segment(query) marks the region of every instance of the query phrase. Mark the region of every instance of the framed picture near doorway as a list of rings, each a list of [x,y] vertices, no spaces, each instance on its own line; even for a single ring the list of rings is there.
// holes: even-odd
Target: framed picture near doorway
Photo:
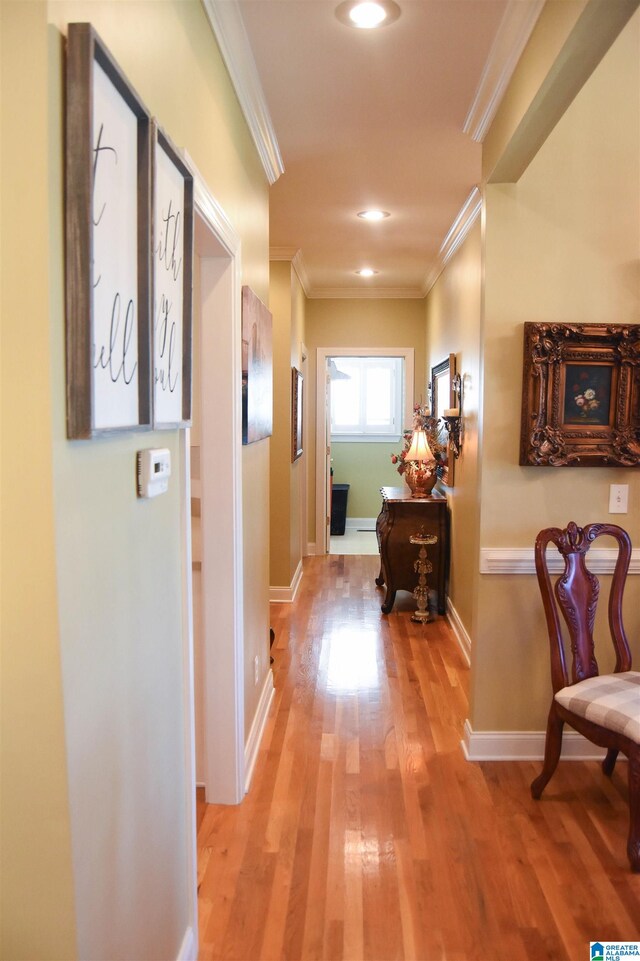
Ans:
[[[148,112],[90,23],[71,23],[68,29],[66,91],[66,145],[65,166],[66,196],[66,334],[67,436],[71,439],[90,438],[107,432],[151,428],[150,210],[150,164],[151,120]]]
[[[242,426],[243,444],[247,445],[272,435],[273,411],[272,336],[272,315],[249,286],[242,287]]]
[[[454,470],[455,460],[451,446],[448,433],[444,426],[444,411],[456,406],[456,398],[453,386],[453,381],[456,374],[456,357],[455,353],[450,353],[447,358],[431,368],[431,378],[429,387],[431,398],[431,415],[440,421],[438,439],[445,449],[445,456],[444,463],[438,469],[439,480],[448,487],[454,487]]]
[[[292,448],[291,459],[292,463],[296,461],[303,453],[303,378],[302,374],[295,366],[292,370],[291,401]]]

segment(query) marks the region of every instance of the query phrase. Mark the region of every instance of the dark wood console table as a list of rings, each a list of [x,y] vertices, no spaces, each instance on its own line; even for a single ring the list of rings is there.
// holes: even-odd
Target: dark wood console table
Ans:
[[[381,610],[387,615],[393,607],[397,590],[413,592],[419,580],[414,565],[419,552],[408,540],[423,527],[426,533],[436,535],[439,542],[428,549],[428,557],[433,565],[433,572],[428,575],[428,586],[437,591],[438,614],[446,614],[446,581],[448,573],[449,545],[449,520],[447,498],[436,490],[427,498],[413,498],[408,487],[383,487],[381,491],[383,502],[376,526],[381,562],[380,574],[375,582],[379,586],[386,586],[386,594]]]

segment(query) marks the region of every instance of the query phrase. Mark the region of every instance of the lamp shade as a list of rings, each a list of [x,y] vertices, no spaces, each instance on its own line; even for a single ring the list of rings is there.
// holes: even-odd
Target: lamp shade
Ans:
[[[413,433],[410,446],[405,456],[405,461],[419,461],[426,462],[435,460],[428,444],[426,433],[423,429],[415,429]]]

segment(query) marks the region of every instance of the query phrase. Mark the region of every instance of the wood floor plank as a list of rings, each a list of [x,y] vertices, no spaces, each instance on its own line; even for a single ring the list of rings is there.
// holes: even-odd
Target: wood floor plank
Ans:
[[[305,559],[303,580],[295,603],[272,605],[275,695],[249,794],[238,808],[198,804],[198,864],[201,961],[483,961],[584,961],[590,939],[640,940],[640,876],[630,875],[625,849],[628,820],[626,765],[619,763],[610,781],[595,762],[562,762],[539,803],[532,800],[528,788],[540,765],[527,762],[468,764],[459,748],[468,711],[469,669],[445,618],[420,626],[409,621],[413,601],[404,595],[390,616],[381,615],[377,557],[334,556]]]

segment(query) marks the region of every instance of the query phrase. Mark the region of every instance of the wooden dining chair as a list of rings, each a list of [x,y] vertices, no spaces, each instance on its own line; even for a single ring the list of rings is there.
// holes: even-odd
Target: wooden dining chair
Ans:
[[[582,529],[572,522],[565,529],[547,528],[539,532],[535,545],[535,564],[544,607],[550,643],[553,698],[548,718],[543,769],[531,786],[532,797],[538,800],[556,768],[561,752],[563,725],[567,723],[592,742],[608,750],[601,768],[607,776],[611,776],[619,751],[628,757],[630,821],[627,851],[632,871],[640,873],[640,672],[632,671],[631,655],[622,620],[622,599],[631,556],[631,541],[624,529],[612,524],[590,524]],[[616,657],[614,673],[600,675],[595,655],[593,630],[600,589],[598,578],[586,567],[585,558],[594,541],[605,534],[617,540],[618,552],[609,594],[608,621]],[[553,543],[564,559],[564,570],[552,588],[547,562],[547,547]],[[568,674],[561,629],[560,612],[566,625],[572,656],[571,678]]]

